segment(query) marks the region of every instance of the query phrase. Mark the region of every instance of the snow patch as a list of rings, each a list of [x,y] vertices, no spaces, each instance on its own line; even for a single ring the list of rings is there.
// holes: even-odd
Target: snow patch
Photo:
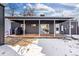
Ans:
[[[73,39],[71,40],[56,39],[48,39],[46,40],[39,40],[39,41],[38,45],[42,47],[43,47],[42,53],[46,54],[48,56],[79,56],[79,41],[78,40],[74,40]]]

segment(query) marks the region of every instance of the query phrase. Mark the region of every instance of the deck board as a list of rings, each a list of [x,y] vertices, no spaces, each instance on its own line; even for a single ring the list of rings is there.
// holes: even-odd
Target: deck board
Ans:
[[[54,36],[54,34],[40,34],[40,37],[39,34],[27,34],[25,35],[9,35],[9,37],[20,38],[62,38],[64,37],[64,35],[58,34],[57,33],[55,37]]]
[[[16,45],[27,46],[29,44],[33,44],[31,43],[39,38],[41,39],[42,38],[47,38],[56,39],[54,38],[58,39],[63,38],[63,35],[57,34],[55,38],[54,35],[54,34],[49,35],[47,34],[41,34],[39,37],[39,34],[29,34],[25,35],[12,35],[5,37],[5,44],[7,44],[15,46]]]

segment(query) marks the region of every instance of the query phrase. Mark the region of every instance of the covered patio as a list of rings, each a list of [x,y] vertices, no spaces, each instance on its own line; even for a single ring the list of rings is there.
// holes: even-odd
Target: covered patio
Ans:
[[[16,28],[17,26],[15,23],[18,23],[18,27],[19,25],[20,27],[22,23],[23,27],[22,25],[23,29],[23,35],[18,35],[12,34],[8,36],[12,36],[26,38],[46,38],[44,37],[48,38],[46,37],[51,38],[63,38],[65,34],[64,32],[62,33],[61,29],[62,31],[61,26],[62,28],[61,24],[67,21],[69,22],[68,27],[68,33],[67,34],[71,36],[72,35],[71,30],[71,21],[75,18],[73,17],[44,17],[46,16],[36,17],[31,16],[27,17],[29,16],[25,17],[14,17],[16,16],[12,17],[11,16],[9,17],[4,17],[6,18],[13,22],[14,22],[15,26]],[[43,25],[47,25],[47,29],[45,29],[43,30],[42,26],[45,26]],[[11,22],[11,28],[14,26]],[[59,32],[57,32],[58,29]],[[32,27],[33,25],[33,29]],[[76,32],[77,32],[77,31],[76,30]],[[43,34],[43,32],[44,32],[44,33]]]

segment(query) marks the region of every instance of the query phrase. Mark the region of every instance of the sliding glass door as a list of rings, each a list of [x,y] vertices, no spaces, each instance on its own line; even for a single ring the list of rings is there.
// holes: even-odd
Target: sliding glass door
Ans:
[[[49,24],[40,24],[40,34],[49,34]]]

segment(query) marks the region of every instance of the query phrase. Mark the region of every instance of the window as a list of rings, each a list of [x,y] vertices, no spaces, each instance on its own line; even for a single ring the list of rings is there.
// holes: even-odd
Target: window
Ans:
[[[31,26],[35,28],[36,26],[36,24],[31,24]]]

